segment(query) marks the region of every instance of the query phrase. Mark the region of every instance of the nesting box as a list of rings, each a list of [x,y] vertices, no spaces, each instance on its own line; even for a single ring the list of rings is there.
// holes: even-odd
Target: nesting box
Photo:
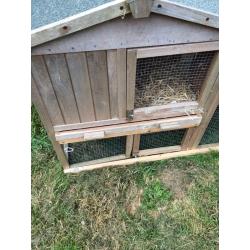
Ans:
[[[218,143],[218,95],[219,87],[218,52],[219,48],[218,17],[216,11],[196,8],[164,0],[146,1],[137,0],[131,1],[115,0],[66,18],[37,28],[32,31],[32,98],[65,172],[77,172],[106,166],[130,164],[136,162],[154,160],[200,152],[205,152],[210,148],[216,148]],[[98,5],[98,0],[92,3]]]

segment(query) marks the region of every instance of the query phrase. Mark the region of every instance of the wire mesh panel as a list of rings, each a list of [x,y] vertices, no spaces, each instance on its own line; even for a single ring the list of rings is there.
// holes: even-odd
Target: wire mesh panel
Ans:
[[[140,142],[140,146],[139,148],[140,150],[157,148],[164,147],[172,146],[181,145],[182,139],[185,133],[186,129],[180,129],[182,130],[177,130],[160,132],[148,134],[141,135]]]
[[[77,163],[90,161],[104,158],[109,157],[125,154],[126,141],[126,137],[114,137],[116,138],[111,138],[99,140],[75,143],[68,144],[68,151],[72,151],[73,152],[68,152],[68,158],[69,164],[73,164]]]
[[[211,119],[207,128],[199,144],[200,145],[216,143],[220,142],[219,141],[219,106],[218,106],[214,113],[212,118]]]
[[[214,51],[204,52],[184,54],[164,56],[137,59],[135,96],[135,108],[163,105],[173,102],[193,101],[197,99],[202,84],[205,78],[213,57],[217,53]]]

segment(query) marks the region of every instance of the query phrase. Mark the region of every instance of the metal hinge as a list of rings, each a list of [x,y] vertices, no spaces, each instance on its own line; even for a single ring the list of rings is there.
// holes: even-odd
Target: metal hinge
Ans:
[[[134,110],[127,110],[126,112],[126,116],[129,121],[133,120],[134,116]]]

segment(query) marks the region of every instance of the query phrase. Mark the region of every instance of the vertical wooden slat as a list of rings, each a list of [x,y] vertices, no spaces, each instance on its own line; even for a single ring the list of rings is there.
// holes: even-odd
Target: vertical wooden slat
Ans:
[[[128,50],[127,55],[127,110],[133,110],[134,108],[135,89],[136,71],[137,52],[136,50]]]
[[[133,147],[132,152],[133,156],[137,156],[139,152],[140,142],[140,137],[141,135],[139,134],[135,134],[137,135],[134,135],[133,143]]]
[[[109,95],[108,76],[106,58],[106,51],[95,51],[91,52],[87,52],[87,59],[90,79],[92,91],[92,94],[94,102],[96,118],[96,120],[103,120],[110,119],[110,114]]]
[[[60,106],[64,116],[65,122],[70,124],[73,123],[78,123],[80,122],[79,115],[74,95],[71,83],[71,80],[68,72],[68,68],[66,63],[65,56],[62,54],[58,54],[56,55],[45,55],[45,59],[50,77],[57,96]]]
[[[67,55],[66,53],[66,58],[68,65],[69,71],[71,78],[73,89],[74,91],[77,104],[81,122],[95,121],[95,116],[93,103],[90,83],[88,71],[88,67],[85,53],[68,53]]]
[[[60,125],[64,124],[64,120],[53,88],[52,85],[50,78],[48,74],[47,69],[42,56],[32,56],[32,74],[35,81],[37,85],[37,87],[48,113],[51,121],[53,125]]]
[[[117,70],[118,88],[118,114],[119,118],[123,118],[126,117],[126,95],[127,97],[126,90],[127,92],[126,83],[126,71],[127,67],[126,62],[126,49],[118,49],[117,52]]]
[[[65,169],[69,168],[69,165],[67,159],[61,146],[55,139],[54,134],[53,126],[49,117],[48,110],[45,106],[43,101],[40,95],[39,91],[33,78],[32,76],[32,85],[31,83],[32,91],[32,101],[36,108],[38,112],[42,122],[46,130],[51,141],[55,151],[59,160],[63,166],[64,170]]]
[[[134,136],[132,135],[128,135],[126,138],[126,150],[125,154],[128,159],[131,155],[132,150],[133,146],[133,140]]]
[[[189,128],[186,133],[183,139],[182,146],[182,150],[192,149],[197,147],[198,146],[207,127],[219,103],[219,76],[217,76],[217,78],[212,89],[211,88],[210,94],[205,103],[204,104],[204,112],[202,116],[202,120],[199,126],[194,128]]]
[[[117,68],[117,51],[115,50],[108,50],[107,53],[107,60],[108,72],[109,92],[110,104],[110,108],[111,118],[117,118],[118,116],[118,87]]]

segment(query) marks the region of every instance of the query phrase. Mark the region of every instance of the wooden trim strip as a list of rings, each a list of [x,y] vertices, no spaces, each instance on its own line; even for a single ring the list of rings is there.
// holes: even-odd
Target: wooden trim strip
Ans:
[[[170,2],[172,1],[162,0],[155,0],[152,7],[151,12],[169,16],[172,17],[177,18],[188,21],[204,25],[215,28],[219,28],[219,16],[215,14],[203,11],[176,3]]]
[[[207,145],[207,147],[201,147],[196,149],[184,151],[175,152],[156,155],[146,156],[127,159],[116,161],[97,164],[93,165],[85,166],[72,167],[72,166],[68,169],[64,170],[64,173],[79,173],[83,171],[87,171],[107,167],[111,167],[124,166],[133,164],[137,163],[148,162],[163,160],[179,157],[191,156],[191,155],[207,153],[211,151],[217,151],[219,150],[219,146],[211,146]]]
[[[126,138],[126,152],[125,154],[128,159],[131,155],[132,150],[133,146],[134,135],[133,137],[133,135],[128,135]]]
[[[70,165],[70,168],[76,168],[92,165],[103,163],[108,163],[106,162],[121,160],[126,159],[125,155],[124,154],[120,154],[122,155],[113,156],[100,159],[89,161],[78,163],[77,163]]]
[[[179,54],[194,53],[206,51],[212,51],[219,50],[219,43],[218,41],[215,41],[211,42],[193,43],[187,44],[173,45],[165,46],[161,46],[150,48],[141,48],[137,49],[137,58],[142,58],[153,57],[171,55]]]
[[[172,146],[156,148],[150,149],[140,150],[137,155],[138,156],[145,156],[159,154],[165,153],[176,152],[181,150],[181,146],[177,145],[178,146]]]
[[[94,128],[75,130],[72,131],[58,132],[55,135],[57,141],[61,144],[77,142],[83,141],[87,141],[89,137],[91,137],[91,140],[95,139],[94,134],[100,134],[97,132],[104,132],[104,138],[109,138],[118,136],[122,136],[136,134],[149,133],[163,131],[167,131],[176,129],[180,129],[194,127],[199,125],[201,121],[201,115],[191,115],[187,116],[173,118],[161,119],[149,121],[137,122],[133,123],[123,124],[108,126]],[[85,134],[88,134],[88,138],[85,138]],[[90,136],[91,132],[94,136]],[[160,127],[164,124],[163,128]]]
[[[217,77],[217,79],[215,83],[205,104],[204,109],[204,114],[201,122],[199,126],[195,128],[189,128],[183,139],[182,146],[182,150],[196,148],[201,140],[204,133],[216,109],[219,104],[219,77]]]
[[[31,46],[33,47],[38,45],[55,39],[75,32],[92,26],[126,14],[131,13],[125,0],[115,0],[97,7],[75,15],[69,17],[59,21],[40,27],[36,29],[31,32]]]
[[[139,152],[140,143],[140,139],[141,135],[139,134],[135,134],[134,137],[134,141],[133,145],[132,154],[133,156],[137,156]]]
[[[126,123],[131,123],[141,121],[165,118],[184,116],[188,114],[191,115],[196,114],[200,114],[203,112],[199,105],[197,101],[191,101],[193,102],[171,103],[166,105],[150,107],[142,108],[138,108],[134,110],[134,119],[130,122],[125,118],[117,118],[106,120],[97,121],[81,123],[71,124],[60,125],[54,126],[54,132],[60,132],[69,130],[82,129],[86,128],[110,125]]]

